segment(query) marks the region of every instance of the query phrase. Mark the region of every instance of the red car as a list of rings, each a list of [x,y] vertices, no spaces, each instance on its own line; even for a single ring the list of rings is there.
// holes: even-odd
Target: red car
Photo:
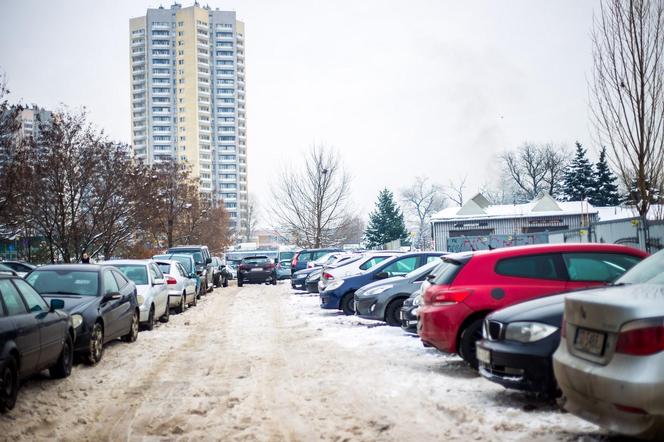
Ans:
[[[590,244],[552,244],[506,248],[497,250],[448,255],[444,258],[445,264],[435,269],[429,277],[430,286],[423,295],[423,306],[419,309],[418,332],[425,346],[433,346],[444,352],[456,353],[477,369],[475,342],[481,338],[483,320],[491,312],[514,304],[542,296],[610,283],[648,254],[638,249],[619,245]]]

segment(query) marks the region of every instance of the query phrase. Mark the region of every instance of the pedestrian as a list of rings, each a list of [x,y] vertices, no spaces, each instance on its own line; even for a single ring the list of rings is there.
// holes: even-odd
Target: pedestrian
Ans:
[[[89,256],[85,251],[82,255],[81,259],[81,263],[88,264],[90,263],[90,258]]]

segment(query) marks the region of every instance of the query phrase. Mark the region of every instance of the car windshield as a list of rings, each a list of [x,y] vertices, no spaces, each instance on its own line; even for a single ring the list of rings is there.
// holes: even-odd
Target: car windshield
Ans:
[[[12,275],[15,273],[13,269],[4,264],[0,264],[0,272],[5,273]]]
[[[185,256],[179,255],[156,255],[152,258],[156,260],[158,259],[173,260],[179,262],[184,268],[186,272],[190,273],[193,271],[191,258],[189,255]]]
[[[270,261],[268,257],[264,256],[258,256],[254,257],[248,257],[243,259],[243,264],[251,265],[262,264],[266,263]]]
[[[35,270],[27,277],[27,281],[41,294],[57,294],[87,296],[98,296],[98,273],[94,271],[49,270]]]
[[[616,284],[634,284],[641,283],[664,284],[664,250],[662,250],[644,260],[637,264],[616,281]]]
[[[292,260],[296,252],[281,252],[280,251],[279,256],[282,262],[285,260]]]
[[[147,269],[145,265],[127,264],[114,264],[114,266],[120,270],[126,277],[132,281],[137,285],[148,285],[148,280]]]

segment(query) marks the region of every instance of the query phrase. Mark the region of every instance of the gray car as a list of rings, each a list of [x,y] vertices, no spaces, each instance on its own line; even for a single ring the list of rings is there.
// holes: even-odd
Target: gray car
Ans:
[[[382,320],[393,326],[401,326],[401,308],[405,300],[409,298],[413,292],[417,290],[430,272],[441,263],[437,259],[402,276],[398,276],[377,281],[362,287],[354,293],[355,311],[358,316],[369,319]]]

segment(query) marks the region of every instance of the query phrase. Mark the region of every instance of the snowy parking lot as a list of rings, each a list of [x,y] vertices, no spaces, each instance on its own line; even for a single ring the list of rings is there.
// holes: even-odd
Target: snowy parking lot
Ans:
[[[423,347],[418,338],[383,324],[320,310],[317,295],[295,294],[286,282],[277,286],[257,285],[216,289],[196,306],[150,332],[142,332],[136,344],[115,343],[107,347],[102,362],[93,368],[78,364],[69,379],[51,380],[45,375],[30,379],[22,389],[15,410],[0,418],[0,433],[4,439],[125,440],[331,440],[335,441],[374,440],[597,440],[606,437],[594,426],[518,392],[510,392],[479,377],[454,356],[447,356]]]

